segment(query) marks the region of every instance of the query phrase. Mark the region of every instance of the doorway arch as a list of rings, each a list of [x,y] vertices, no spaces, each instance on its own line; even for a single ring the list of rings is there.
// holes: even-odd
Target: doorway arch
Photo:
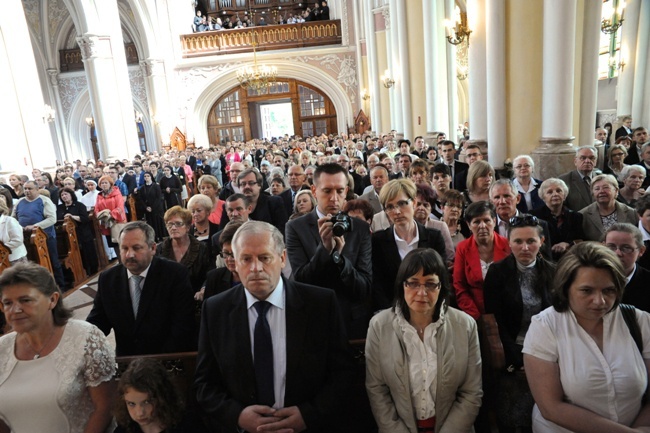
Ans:
[[[314,86],[296,79],[286,78],[278,78],[274,85],[258,91],[243,89],[239,86],[233,87],[220,97],[210,108],[207,119],[207,131],[210,144],[224,144],[229,140],[246,141],[256,138],[261,138],[262,121],[260,114],[260,106],[271,103],[290,102],[292,109],[294,134],[304,137],[314,135],[337,133],[337,117],[335,107],[330,98],[324,93]]]

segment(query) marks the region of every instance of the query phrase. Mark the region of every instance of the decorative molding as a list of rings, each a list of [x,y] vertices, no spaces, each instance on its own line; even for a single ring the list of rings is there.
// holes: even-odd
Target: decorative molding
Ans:
[[[66,124],[69,124],[69,119],[70,111],[75,101],[76,101],[80,94],[87,91],[88,84],[85,76],[79,76],[75,77],[59,77],[59,94],[63,113],[62,113],[66,120]]]
[[[70,15],[65,5],[62,0],[49,0],[48,5],[48,19],[49,25],[50,43],[55,43],[57,34],[57,30],[62,21]]]
[[[37,38],[39,42],[42,42],[42,35],[40,17],[40,0],[23,0],[23,7],[27,23],[32,32]]]
[[[93,58],[101,57],[102,58],[112,58],[111,41],[109,36],[88,35],[88,34],[76,38],[78,44],[84,61]]]
[[[178,119],[184,123],[187,116],[188,108],[191,104],[196,94],[199,93],[199,84],[203,84],[212,81],[212,77],[219,75],[225,71],[234,70],[243,64],[242,62],[232,63],[227,63],[205,67],[196,67],[189,69],[183,69],[177,71],[178,82],[180,83],[183,90],[178,93],[179,97],[177,106],[178,110]]]
[[[131,91],[133,98],[139,102],[142,107],[146,107],[148,106],[146,90],[145,83],[142,70],[138,68],[129,69],[129,79]]]
[[[388,7],[385,7],[380,10],[383,16],[385,23],[385,28],[386,30],[390,30],[391,27],[390,22],[390,11]]]
[[[50,84],[54,87],[58,87],[59,83],[58,79],[59,73],[58,69],[54,68],[48,68],[47,70],[48,76],[49,74]]]
[[[348,8],[352,7],[352,2],[343,2],[341,22],[342,45],[347,47],[350,43],[350,34],[351,26],[349,25],[348,12]]]
[[[164,61],[159,59],[149,59],[139,62],[144,76],[148,77],[156,75],[157,76],[161,76],[165,74]]]
[[[330,75],[336,78],[337,82],[345,89],[351,101],[355,101],[358,88],[357,74],[356,70],[357,66],[355,61],[352,55],[344,55],[330,54],[322,56],[301,56],[284,58],[285,60],[304,63],[318,64],[322,69],[330,71]]]

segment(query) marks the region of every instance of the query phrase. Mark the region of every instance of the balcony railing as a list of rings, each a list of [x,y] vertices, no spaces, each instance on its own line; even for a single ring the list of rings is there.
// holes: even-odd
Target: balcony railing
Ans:
[[[59,50],[60,56],[60,71],[64,72],[84,70],[84,64],[82,58],[81,52],[79,48],[73,49],[65,49]],[[138,64],[138,54],[134,43],[124,44],[126,59],[128,65]]]
[[[339,19],[329,21],[318,21],[295,24],[277,25],[227,30],[221,30],[181,35],[181,41],[184,58],[240,53],[253,51],[253,42],[255,42],[257,51],[286,49],[328,45],[340,45],[342,40],[341,33],[341,23]]]

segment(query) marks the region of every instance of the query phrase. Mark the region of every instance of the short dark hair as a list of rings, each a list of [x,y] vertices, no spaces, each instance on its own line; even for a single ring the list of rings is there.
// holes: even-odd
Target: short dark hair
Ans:
[[[228,204],[241,199],[244,203],[246,207],[250,206],[250,198],[247,196],[241,193],[236,193],[231,195],[225,200]]]
[[[61,195],[61,193],[66,192],[70,194],[72,202],[76,204],[78,200],[76,194],[74,190],[70,188],[62,188],[59,193],[59,198]]]
[[[52,310],[54,324],[58,326],[62,326],[66,324],[68,319],[72,317],[72,311],[67,308],[63,305],[63,295],[61,291],[57,286],[52,274],[45,268],[32,262],[18,263],[3,271],[0,277],[0,294],[7,288],[15,285],[26,284],[31,286],[41,292],[44,296],[48,297],[55,293],[59,293],[59,298]]]
[[[431,206],[433,208],[435,207],[436,195],[433,189],[429,185],[425,184],[416,184],[416,196],[422,196]]]
[[[231,243],[237,230],[245,223],[245,221],[235,220],[227,223],[224,228],[221,232],[219,236],[219,244],[222,249],[224,244],[225,243]]]
[[[456,145],[453,141],[449,140],[444,140],[439,143],[438,142],[438,147],[442,146],[446,146],[450,145],[453,146],[454,149],[456,149]]]
[[[316,185],[321,174],[334,175],[340,173],[344,174],[347,180],[348,171],[342,166],[336,163],[325,163],[327,164],[319,165],[314,172],[313,181]]]
[[[261,187],[263,183],[263,178],[262,174],[256,169],[254,168],[250,168],[242,171],[237,177],[237,185],[239,185],[240,180],[247,176],[251,174],[254,174],[257,184]]]
[[[443,163],[437,163],[430,170],[432,177],[434,173],[438,173],[451,176],[450,167]]]
[[[551,302],[556,311],[563,312],[569,310],[569,289],[575,280],[577,272],[580,268],[594,268],[607,270],[611,275],[616,291],[616,300],[611,311],[617,307],[621,300],[626,283],[626,276],[622,265],[616,254],[600,243],[592,242],[582,242],[572,247],[560,260],[557,266],[551,294]]]
[[[366,221],[372,221],[374,214],[374,210],[371,205],[367,200],[361,199],[348,200],[343,207],[342,211],[348,213],[351,211],[358,211],[362,212],[363,216]]]
[[[437,275],[441,284],[438,299],[434,309],[433,320],[435,321],[439,318],[442,306],[449,296],[450,292],[450,285],[448,277],[448,271],[442,257],[435,250],[428,248],[418,248],[408,253],[404,258],[398,270],[395,281],[395,294],[393,312],[398,306],[407,322],[410,318],[410,312],[404,297],[404,282],[409,278],[421,271],[423,275]]]
[[[646,195],[640,198],[639,198],[637,202],[636,201],[635,209],[639,216],[643,216],[643,215],[646,211],[650,210],[650,195]]]
[[[135,230],[141,230],[145,235],[147,245],[151,246],[156,244],[155,239],[155,232],[152,226],[145,221],[137,220],[139,221],[135,221],[129,222],[124,226],[120,232],[119,237],[124,233]]]
[[[478,201],[473,203],[472,203],[466,208],[465,213],[465,220],[467,224],[470,224],[473,219],[482,215],[485,213],[489,213],[494,220],[497,216],[495,206],[491,203],[487,201]]]
[[[158,421],[169,429],[175,426],[181,421],[184,404],[180,395],[173,384],[167,371],[160,361],[149,358],[138,358],[131,362],[125,372],[121,375],[118,386],[119,399],[116,400],[113,412],[117,422],[129,431],[135,431],[137,424],[130,416],[123,397],[130,388],[143,393],[147,393],[154,407],[154,415]]]

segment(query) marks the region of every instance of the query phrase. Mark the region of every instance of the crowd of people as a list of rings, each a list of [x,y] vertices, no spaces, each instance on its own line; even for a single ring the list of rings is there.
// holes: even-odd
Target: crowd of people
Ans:
[[[365,339],[366,391],[379,432],[490,432],[490,418],[486,411],[478,330],[486,314],[495,317],[507,367],[499,374],[492,406],[499,431],[650,432],[650,409],[642,399],[647,387],[650,356],[650,279],[650,196],[646,174],[650,166],[650,144],[644,127],[629,131],[630,144],[608,145],[607,160],[599,171],[596,147],[576,147],[573,170],[554,178],[538,179],[531,156],[517,155],[508,166],[495,170],[475,143],[450,141],[442,134],[427,145],[422,137],[397,139],[395,133],[281,138],[190,149],[145,153],[130,160],[63,163],[51,174],[34,168],[31,177],[15,174],[0,189],[0,240],[11,249],[11,266],[0,275],[0,295],[9,333],[0,339],[0,432],[5,424],[12,431],[104,431],[116,419],[119,431],[352,431],[354,414],[347,416],[354,365],[347,341]],[[54,224],[62,220],[75,221],[88,276],[99,271],[89,213],[99,221],[105,249],[114,262],[99,274],[96,298],[86,321],[73,320],[62,304],[62,293],[70,287],[56,251]],[[160,365],[149,359],[133,363],[120,379],[117,393],[112,384],[115,357],[197,351],[196,398],[202,409],[201,417],[189,417]],[[53,275],[28,261],[23,238],[38,226],[47,232]],[[104,337],[115,333],[115,349]]]

